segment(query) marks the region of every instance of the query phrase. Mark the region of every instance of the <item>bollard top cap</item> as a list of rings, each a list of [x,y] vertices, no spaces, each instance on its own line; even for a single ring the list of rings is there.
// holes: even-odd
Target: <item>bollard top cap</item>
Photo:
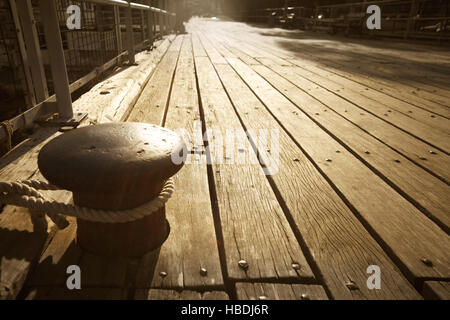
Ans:
[[[85,127],[68,132],[59,136],[48,143],[41,150],[38,157],[39,169],[47,180],[58,187],[72,191],[85,193],[90,192],[105,194],[131,193],[153,188],[155,185],[159,185],[180,170],[184,163],[186,155],[186,146],[181,137],[173,131],[154,125],[141,123],[109,123]]]

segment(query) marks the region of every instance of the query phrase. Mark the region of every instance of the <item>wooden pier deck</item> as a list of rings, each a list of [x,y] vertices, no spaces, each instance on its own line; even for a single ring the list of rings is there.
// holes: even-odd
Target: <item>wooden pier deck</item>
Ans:
[[[256,156],[276,150],[269,144],[263,149],[245,139],[245,164],[227,164],[228,156],[210,147],[218,137],[207,133],[204,145],[189,145],[190,161],[176,176],[176,192],[165,208],[172,232],[161,249],[138,259],[106,259],[81,251],[75,244],[76,224],[73,218],[68,228],[59,231],[50,221],[32,220],[26,209],[6,205],[0,216],[0,298],[28,299],[257,299],[262,296],[272,299],[358,299],[397,299],[450,298],[450,240],[448,235],[450,223],[450,125],[450,54],[445,48],[357,39],[343,39],[296,31],[262,28],[234,22],[206,19],[192,19],[187,26],[188,34],[167,37],[153,52],[137,54],[137,65],[124,69],[94,88],[74,103],[75,110],[89,112],[89,119],[84,125],[113,121],[131,121],[158,124],[174,130],[184,129],[193,136],[211,129],[225,137],[230,128],[239,135],[264,129],[279,132],[278,171],[266,176]],[[59,134],[56,128],[43,128],[0,160],[0,180],[9,181],[41,177],[37,167],[37,154],[44,143]],[[66,267],[79,264],[82,274],[82,290],[66,289]],[[381,289],[369,290],[367,268],[372,265],[380,266]],[[70,193],[61,191],[54,196],[61,201],[70,199]],[[249,268],[238,265],[239,260],[245,260]],[[242,150],[238,148],[231,157],[237,157]],[[206,161],[221,157],[223,161]]]

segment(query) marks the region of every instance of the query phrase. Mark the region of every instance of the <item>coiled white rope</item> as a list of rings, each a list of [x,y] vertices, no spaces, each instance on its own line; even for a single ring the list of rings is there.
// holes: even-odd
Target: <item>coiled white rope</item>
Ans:
[[[158,196],[150,201],[136,208],[118,211],[103,210],[81,207],[75,205],[63,203],[47,199],[37,190],[58,190],[60,189],[44,181],[30,180],[15,182],[0,182],[0,204],[8,204],[28,208],[32,214],[45,212],[54,223],[61,229],[68,225],[67,219],[60,215],[70,216],[89,221],[107,223],[124,223],[134,221],[150,215],[164,206],[167,201],[171,198],[174,190],[174,184],[172,179],[168,179],[165,183],[162,190]]]

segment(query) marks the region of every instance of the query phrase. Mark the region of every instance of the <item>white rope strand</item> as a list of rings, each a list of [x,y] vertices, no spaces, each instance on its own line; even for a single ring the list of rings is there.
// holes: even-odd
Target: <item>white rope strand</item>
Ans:
[[[58,190],[60,189],[44,181],[30,180],[18,182],[0,182],[0,203],[29,208],[31,212],[45,212],[56,225],[62,228],[68,223],[66,219],[59,214],[70,216],[89,221],[107,223],[124,223],[134,221],[150,215],[164,206],[167,201],[171,198],[174,190],[174,184],[172,179],[168,179],[158,197],[136,208],[118,211],[102,210],[76,206],[47,199],[37,190]]]

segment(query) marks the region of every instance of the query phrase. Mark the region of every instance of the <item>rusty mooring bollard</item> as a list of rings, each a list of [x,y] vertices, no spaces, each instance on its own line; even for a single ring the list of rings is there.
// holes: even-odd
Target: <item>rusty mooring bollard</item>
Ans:
[[[38,161],[39,169],[49,182],[60,188],[72,191],[76,206],[108,210],[122,210],[135,208],[157,197],[167,180],[182,168],[183,163],[175,164],[172,160],[172,154],[181,155],[185,147],[184,142],[175,132],[153,125],[137,123],[111,123],[82,128],[64,134],[56,138],[43,147],[39,154]],[[77,219],[77,243],[83,249],[91,253],[108,256],[138,257],[161,246],[169,235],[169,226],[165,216],[165,206],[150,215],[135,221],[124,223],[103,223]]]

